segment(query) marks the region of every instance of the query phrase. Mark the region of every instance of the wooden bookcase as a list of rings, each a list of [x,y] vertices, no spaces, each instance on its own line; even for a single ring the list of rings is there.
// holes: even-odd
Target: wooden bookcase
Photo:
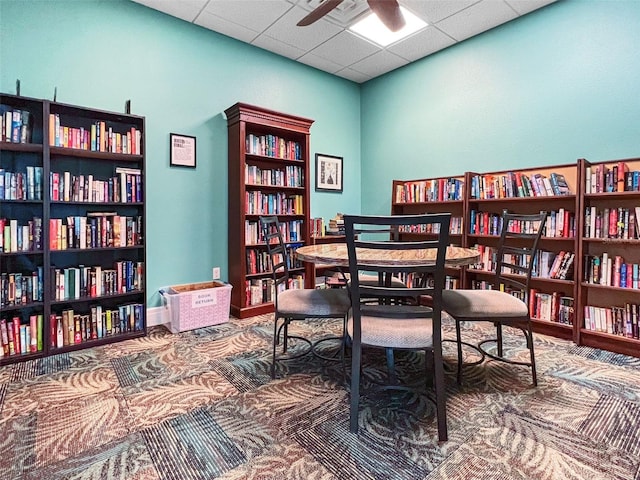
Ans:
[[[593,163],[583,159],[577,161],[583,194],[580,198],[580,217],[579,228],[581,232],[578,249],[582,260],[578,274],[578,302],[582,314],[577,331],[579,344],[610,350],[640,357],[640,341],[638,337],[638,324],[640,320],[640,289],[629,287],[624,271],[627,265],[640,264],[640,236],[630,228],[634,220],[637,229],[640,218],[635,215],[640,214],[640,190],[635,179],[635,190],[625,189],[625,181],[630,179],[628,172],[640,171],[640,158],[634,158]],[[623,325],[619,308],[629,308],[629,312],[635,319],[635,325]],[[631,267],[631,287],[640,274]],[[603,274],[609,270],[609,279],[605,279]],[[634,188],[632,176],[629,187]],[[594,270],[596,259],[599,266]],[[611,264],[605,268],[605,263]]]
[[[259,216],[263,214],[277,214],[281,223],[286,226],[285,239],[292,246],[310,243],[310,192],[309,188],[310,170],[310,130],[313,120],[286,114],[242,103],[238,103],[225,110],[228,126],[229,223],[228,230],[229,281],[233,286],[231,298],[231,312],[237,319],[272,312],[274,307],[270,299],[270,285],[271,275],[266,262],[266,248],[259,231]],[[305,287],[312,287],[314,279],[305,274],[305,267],[292,259],[292,272]],[[261,290],[264,294],[257,299]]]
[[[575,313],[576,284],[574,280],[575,264],[563,278],[558,278],[549,271],[558,258],[558,268],[563,258],[573,254],[573,264],[577,250],[576,221],[578,194],[577,164],[566,165],[558,165],[512,171],[501,171],[485,173],[466,172],[466,184],[471,186],[466,192],[466,217],[468,226],[465,237],[467,247],[477,246],[487,251],[487,256],[474,268],[465,269],[465,288],[473,288],[490,279],[493,269],[490,263],[491,250],[497,247],[500,228],[498,221],[503,209],[515,213],[531,214],[546,210],[549,214],[545,231],[539,243],[539,262],[531,279],[530,310],[534,312],[533,327],[535,331],[561,338],[574,339],[574,327],[542,305],[559,304],[561,297],[572,298]],[[531,187],[535,174],[549,180],[553,174],[561,174],[566,180],[570,194],[558,195],[551,191],[535,196]]]
[[[553,212],[554,222],[549,221],[539,248],[556,256],[564,252],[573,253],[572,267],[568,270],[566,278],[549,278],[540,275],[532,279],[532,289],[539,295],[573,298],[573,325],[563,323],[564,317],[551,321],[534,318],[534,328],[537,332],[571,340],[575,343],[640,357],[640,342],[638,338],[640,319],[640,290],[632,287],[640,282],[632,269],[640,263],[640,223],[636,215],[640,202],[639,174],[640,157],[592,163],[582,158],[577,163],[507,171],[485,172],[466,172],[464,177],[463,200],[448,201],[442,198],[425,202],[419,195],[409,196],[408,191],[421,191],[415,186],[431,180],[441,183],[443,179],[394,180],[392,186],[392,214],[404,214],[430,212],[450,212],[455,216],[464,216],[464,228],[461,238],[452,235],[452,242],[468,247],[496,247],[498,238],[498,217],[504,209],[518,213]],[[521,182],[538,174],[549,179],[552,173],[563,175],[570,194],[533,196]],[[460,274],[461,288],[472,288],[491,276],[482,263],[487,257],[477,265],[463,268]],[[594,276],[593,267],[595,258],[604,263],[605,258],[611,259],[611,280],[603,284],[602,271]],[[626,263],[631,269],[631,287],[620,284],[621,268]],[[620,321],[624,309],[631,320],[628,325]],[[602,231],[605,217],[610,219],[611,230]],[[594,310],[599,317],[591,320]],[[600,230],[591,234],[597,224]],[[517,194],[519,185],[524,189]]]
[[[411,180],[407,181],[393,180],[392,185],[392,197],[391,214],[396,215],[405,215],[425,213],[451,213],[450,243],[459,246],[465,246],[465,238],[464,234],[465,228],[465,176],[445,177]],[[464,278],[460,267],[447,267],[446,288],[459,288],[463,287]],[[431,234],[422,232],[402,233],[402,236],[431,236]]]
[[[5,119],[8,111],[22,113],[22,121],[17,116],[10,127],[27,130],[18,141],[7,141],[6,132],[0,139],[0,168],[4,177],[4,191],[0,198],[0,220],[9,227],[3,229],[3,248],[0,254],[1,293],[0,312],[0,341],[8,340],[10,327],[20,324],[15,332],[36,341],[22,341],[19,354],[16,345],[0,359],[1,364],[75,350],[145,335],[146,325],[144,118],[36,99],[0,94],[0,108]],[[96,143],[96,134],[104,141]]]

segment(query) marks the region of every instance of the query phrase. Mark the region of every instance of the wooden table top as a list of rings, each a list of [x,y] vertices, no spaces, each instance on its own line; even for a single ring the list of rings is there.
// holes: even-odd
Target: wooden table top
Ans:
[[[435,262],[436,249],[423,249],[399,251],[389,250],[369,249],[359,248],[360,260],[363,264],[378,265],[411,265]],[[338,266],[348,266],[348,256],[346,243],[334,243],[330,244],[308,245],[296,248],[297,258],[302,261],[327,264]],[[446,262],[447,266],[459,266],[475,263],[479,256],[479,252],[474,249],[452,246],[447,247]]]

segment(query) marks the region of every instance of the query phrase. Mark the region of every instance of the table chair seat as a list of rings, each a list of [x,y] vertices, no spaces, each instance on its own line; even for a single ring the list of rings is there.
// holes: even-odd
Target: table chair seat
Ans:
[[[305,318],[317,316],[320,317],[339,317],[344,316],[345,312],[349,310],[351,302],[346,289],[290,289],[282,291],[278,295],[278,311],[280,315],[287,317],[300,317]]]
[[[410,317],[400,318],[392,318],[394,311],[398,307],[394,305],[380,305],[368,310],[375,309],[378,316],[361,315],[361,322],[362,334],[361,340],[363,344],[388,348],[415,349],[421,349],[432,348],[433,344],[432,329],[432,318],[414,318]],[[353,320],[350,316],[347,325],[347,332],[351,338],[353,335]],[[385,311],[390,315],[384,318]]]
[[[442,292],[443,309],[452,316],[458,318],[466,318],[471,319],[475,318],[490,319],[494,317],[526,317],[528,313],[527,305],[519,299],[507,293],[497,290],[446,290]]]

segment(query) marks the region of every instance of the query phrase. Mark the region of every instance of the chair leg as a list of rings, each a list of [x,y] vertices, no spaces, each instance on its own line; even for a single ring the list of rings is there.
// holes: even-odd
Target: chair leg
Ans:
[[[340,351],[342,366],[342,375],[343,385],[347,385],[346,372],[346,349],[348,337],[347,332],[347,315],[343,319],[343,324],[342,339],[341,344]]]
[[[503,358],[503,342],[502,329],[502,325],[499,323],[496,324],[497,342],[498,356]]]
[[[528,325],[528,329],[527,342],[530,353],[530,357],[532,373],[533,385],[537,387],[537,376],[535,360],[533,334],[531,322],[529,320]]]
[[[434,361],[433,350],[425,350],[425,368],[426,388],[432,387],[434,382],[433,383]]]
[[[276,318],[274,322],[274,332],[273,339],[272,356],[271,371],[270,371],[272,379],[275,379],[275,371],[276,355],[276,351],[279,339],[278,319]]]
[[[352,345],[352,363],[350,397],[350,430],[353,434],[358,432],[359,408],[359,398],[360,376],[361,350],[361,344],[355,341]]]
[[[392,348],[386,348],[386,354],[389,382],[391,384],[396,384],[397,380],[395,372],[395,368],[394,351]]]
[[[434,345],[433,351],[434,363],[434,371],[436,402],[436,406],[438,430],[438,435],[439,441],[447,441],[448,437],[446,411],[446,401],[445,382],[442,349],[441,345]]]
[[[462,354],[461,331],[460,321],[456,319],[455,321],[456,327],[457,355],[458,353],[457,372],[457,381],[458,385],[461,385],[462,375],[462,367],[463,363]]]
[[[283,347],[283,354],[287,352],[288,344],[288,333],[289,319],[285,319],[285,322],[283,326],[284,328]]]

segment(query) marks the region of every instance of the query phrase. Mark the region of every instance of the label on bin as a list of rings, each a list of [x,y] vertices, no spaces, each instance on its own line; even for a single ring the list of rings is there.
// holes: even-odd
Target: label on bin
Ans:
[[[215,290],[200,291],[202,292],[195,291],[191,292],[192,308],[199,308],[217,304],[217,296]]]

